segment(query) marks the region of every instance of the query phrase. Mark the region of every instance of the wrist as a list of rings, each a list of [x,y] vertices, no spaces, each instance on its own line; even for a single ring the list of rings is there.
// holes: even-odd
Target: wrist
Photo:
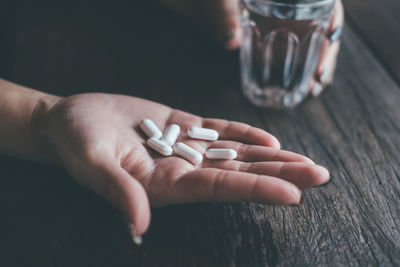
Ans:
[[[37,152],[35,156],[35,160],[45,163],[58,163],[57,156],[49,141],[48,127],[49,119],[50,114],[59,101],[64,98],[57,96],[53,95],[45,94],[38,99],[33,110],[30,123],[31,137],[35,152]]]

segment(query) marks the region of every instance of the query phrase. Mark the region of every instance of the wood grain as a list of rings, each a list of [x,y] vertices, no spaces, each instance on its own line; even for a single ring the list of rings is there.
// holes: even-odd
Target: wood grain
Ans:
[[[61,168],[40,165],[4,157],[0,159],[1,176],[0,183],[0,265],[7,266],[400,266],[400,107],[400,89],[379,56],[352,25],[346,28],[335,83],[318,99],[311,99],[297,109],[289,112],[258,109],[247,103],[240,91],[237,52],[225,52],[186,21],[151,3],[121,6],[101,3],[94,7],[84,2],[78,9],[75,5],[57,6],[44,2],[47,8],[27,2],[18,9],[16,33],[16,58],[9,78],[31,87],[63,95],[91,91],[121,93],[144,97],[201,115],[243,121],[268,130],[279,137],[285,149],[305,154],[331,170],[332,180],[328,185],[304,191],[302,205],[295,208],[242,203],[211,203],[173,206],[153,209],[152,225],[140,248],[133,245],[117,212],[104,201],[73,183],[67,173]]]
[[[344,2],[347,18],[347,24],[349,25],[357,32],[376,59],[396,81],[399,86],[400,82],[400,59],[398,49],[400,46],[400,33],[398,26],[400,23],[400,6],[397,0],[383,0],[379,1],[369,0],[364,1],[350,0],[344,0]]]

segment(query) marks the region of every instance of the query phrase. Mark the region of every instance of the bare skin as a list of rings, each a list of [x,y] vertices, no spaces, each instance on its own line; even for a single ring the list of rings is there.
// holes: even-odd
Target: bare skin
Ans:
[[[175,203],[210,201],[244,201],[275,204],[299,204],[301,197],[301,189],[320,185],[329,181],[329,174],[326,169],[313,163],[310,159],[295,153],[281,150],[277,139],[265,131],[242,123],[213,119],[206,119],[156,103],[142,99],[128,96],[105,94],[82,94],[63,98],[43,93],[0,80],[0,108],[3,112],[0,118],[0,128],[9,130],[0,132],[0,152],[15,156],[64,166],[76,182],[100,195],[119,208],[128,221],[134,225],[133,236],[141,235],[148,229],[150,221],[150,205],[160,206]],[[203,164],[197,166],[177,156],[163,157],[148,148],[146,144],[146,138],[137,127],[143,118],[151,118],[161,130],[171,123],[181,125],[183,134],[179,137],[179,141],[183,142],[202,153],[208,148],[232,148],[238,150],[238,158],[232,161],[224,160],[204,160]],[[220,134],[220,140],[212,142],[190,139],[185,133],[190,126],[202,126],[216,129]]]

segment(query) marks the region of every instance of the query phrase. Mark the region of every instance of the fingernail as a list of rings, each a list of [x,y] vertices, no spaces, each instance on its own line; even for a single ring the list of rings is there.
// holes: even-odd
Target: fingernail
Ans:
[[[281,145],[279,140],[274,136],[272,136],[271,148],[272,147],[277,149],[281,149]]]
[[[323,71],[320,77],[320,80],[321,84],[325,84],[329,83],[331,72],[329,67],[324,67]]]
[[[341,36],[343,31],[343,27],[341,26],[337,26],[331,34],[330,33],[329,40],[331,44],[339,40]]]
[[[318,97],[321,93],[323,91],[323,87],[320,83],[316,83],[316,84],[312,90],[312,94],[314,97]]]
[[[316,165],[316,164],[312,159],[308,158],[309,162],[312,164]]]
[[[301,199],[302,199],[300,190],[296,188],[293,188],[290,190],[292,195],[291,203],[289,204],[294,205],[299,205],[301,203]]]
[[[142,245],[143,241],[142,236],[138,235],[136,235],[134,226],[131,222],[128,226],[133,242],[137,245]]]
[[[321,174],[321,184],[325,184],[325,183],[329,182],[330,178],[330,175],[329,170],[322,166],[318,166],[320,170]]]

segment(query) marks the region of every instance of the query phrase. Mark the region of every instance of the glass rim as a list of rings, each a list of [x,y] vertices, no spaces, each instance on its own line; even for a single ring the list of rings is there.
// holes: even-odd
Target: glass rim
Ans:
[[[277,2],[270,0],[255,0],[255,2],[261,2],[262,4],[266,4],[281,7],[301,8],[308,8],[318,6],[323,6],[325,5],[334,3],[336,0],[318,0],[317,2],[303,3],[292,3],[294,4],[288,3],[283,3]],[[242,0],[246,3],[253,0]]]

